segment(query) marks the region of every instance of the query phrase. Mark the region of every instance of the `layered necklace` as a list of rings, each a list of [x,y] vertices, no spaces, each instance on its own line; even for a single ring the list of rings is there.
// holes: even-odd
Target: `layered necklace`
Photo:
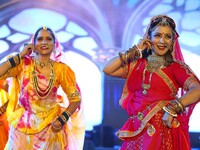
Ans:
[[[36,92],[37,95],[41,98],[46,98],[49,94],[50,93],[53,86],[54,78],[54,71],[53,66],[51,61],[49,61],[51,68],[51,70],[49,82],[46,88],[44,89],[41,88],[38,83],[38,76],[36,72],[36,64],[37,60],[35,58],[34,60],[34,65],[32,74],[33,76],[33,82],[34,88]]]
[[[154,72],[158,69],[160,69],[164,67],[166,62],[163,56],[151,55],[147,57],[147,63],[143,72],[142,77],[143,78],[142,85],[142,94],[145,95],[147,94],[149,89],[150,89],[151,85],[152,76]],[[146,71],[149,71],[150,73],[148,81],[148,83],[145,83]]]

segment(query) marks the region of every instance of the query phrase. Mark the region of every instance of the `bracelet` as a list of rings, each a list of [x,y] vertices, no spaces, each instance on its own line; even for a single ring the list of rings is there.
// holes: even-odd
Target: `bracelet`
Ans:
[[[67,122],[69,120],[69,116],[67,112],[64,111],[62,114],[65,118]]]
[[[68,115],[69,117],[73,115],[68,111],[66,109],[65,111]]]
[[[170,102],[171,106],[172,108],[173,106],[174,111],[178,114],[184,112],[185,111],[185,107],[180,100],[181,99],[177,100],[176,99]]]
[[[13,57],[9,58],[8,60],[10,63],[12,67],[12,68],[16,66],[16,64]]]
[[[142,49],[141,49],[135,45],[136,48],[140,59],[141,57],[142,59]]]
[[[5,106],[4,105],[0,107],[0,115],[4,114],[4,113],[6,110]]]
[[[65,116],[62,115],[60,116],[63,121],[66,122],[68,121],[66,120]]]
[[[181,101],[180,99],[178,100],[176,100],[179,107],[180,107],[182,113],[183,112],[185,111],[185,107]]]
[[[21,58],[20,53],[19,53],[15,56],[17,56],[19,64],[20,64]]]
[[[65,123],[61,117],[56,118],[58,119],[58,120],[61,124],[63,127],[65,124]]]
[[[177,117],[178,116],[177,113],[165,106],[164,105],[163,110],[169,114],[170,115],[174,117]]]
[[[130,49],[126,51],[125,54],[127,55],[126,62],[129,63],[135,59],[136,59],[135,55],[136,57],[135,52],[136,51],[132,48],[128,48]]]
[[[10,68],[12,68],[12,66],[10,62],[10,61],[7,60],[6,63],[9,67]]]
[[[119,57],[121,62],[121,66],[124,67],[126,65],[126,61],[124,60],[122,56],[123,55],[120,51],[119,53]]]
[[[57,130],[63,129],[62,128],[62,126],[58,127],[55,127],[54,123],[52,123],[52,127]]]

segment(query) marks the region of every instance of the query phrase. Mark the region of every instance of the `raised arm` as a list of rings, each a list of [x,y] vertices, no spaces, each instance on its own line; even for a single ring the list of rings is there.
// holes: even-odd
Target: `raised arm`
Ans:
[[[103,72],[107,75],[115,77],[125,78],[126,76],[126,74],[127,66],[125,66],[134,60],[139,59],[137,58],[142,58],[142,51],[146,49],[151,49],[151,41],[147,39],[141,39],[137,46],[135,45],[131,48],[130,48],[124,53],[119,53],[119,56],[116,56],[109,60],[105,65],[103,69]]]
[[[30,53],[31,53],[32,50],[34,50],[34,48],[33,44],[25,44],[24,48],[21,53],[18,54],[9,58],[5,61],[0,64],[0,77],[6,73],[8,72],[8,70],[16,66],[20,63],[21,58],[22,58],[26,55]]]
[[[115,56],[117,57],[114,57],[108,61],[105,65],[103,69],[103,72],[107,75],[115,77],[123,77],[124,75],[124,67],[126,66],[122,66],[122,63],[119,57],[120,56]]]
[[[20,63],[21,56],[19,55],[21,54],[17,54],[16,56],[11,57],[7,60],[1,63],[0,66],[0,76],[4,75],[8,70],[14,67]]]

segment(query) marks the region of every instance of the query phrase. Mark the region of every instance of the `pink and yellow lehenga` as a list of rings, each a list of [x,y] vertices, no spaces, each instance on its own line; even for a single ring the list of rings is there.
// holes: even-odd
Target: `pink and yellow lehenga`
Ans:
[[[22,59],[19,65],[9,70],[10,71],[1,78],[14,77],[11,85],[11,94],[10,99],[7,110],[8,117],[8,121],[10,126],[9,138],[5,149],[11,150],[12,149],[21,150],[23,149],[34,150],[38,149],[43,150],[53,150],[57,149],[62,150],[81,150],[83,146],[85,127],[82,108],[82,104],[63,127],[63,130],[55,134],[51,129],[51,123],[55,118],[62,113],[64,109],[63,105],[59,105],[62,99],[57,93],[58,89],[60,85],[68,97],[77,89],[77,84],[75,78],[74,72],[66,64],[59,62],[53,62],[54,78],[52,87],[50,93],[45,97],[40,97],[36,92],[34,88],[33,71],[34,67],[34,59],[28,56]],[[37,69],[35,72],[37,75],[38,83],[40,87],[46,89],[48,85],[49,80],[42,75]],[[62,101],[66,101],[65,99]]]
[[[159,69],[152,74],[150,87],[146,95],[142,94],[143,90],[142,88],[143,75],[146,64],[146,59],[142,58],[133,63],[129,64],[129,71],[128,75],[120,102],[121,106],[125,109],[130,117],[126,123],[123,126],[117,133],[118,137],[124,141],[121,150],[182,150],[190,150],[189,128],[188,124],[191,113],[194,105],[189,106],[183,114],[178,115],[178,117],[173,120],[173,127],[174,128],[170,129],[163,125],[162,119],[163,113],[162,108],[172,100],[176,98],[178,92],[181,87],[185,90],[187,90],[188,86],[193,80],[197,80],[195,75],[192,72],[188,66],[183,63],[176,61],[167,67]],[[150,71],[146,71],[146,78],[144,82],[149,82]]]

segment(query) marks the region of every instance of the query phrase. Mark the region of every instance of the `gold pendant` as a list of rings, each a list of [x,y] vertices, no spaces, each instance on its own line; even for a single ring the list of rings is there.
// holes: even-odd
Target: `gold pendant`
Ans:
[[[143,88],[142,94],[145,95],[147,94],[147,90],[150,88],[150,84],[144,84],[143,82],[142,86],[142,90]]]
[[[45,63],[41,62],[39,63],[41,64],[39,64],[42,69],[45,65]]]

